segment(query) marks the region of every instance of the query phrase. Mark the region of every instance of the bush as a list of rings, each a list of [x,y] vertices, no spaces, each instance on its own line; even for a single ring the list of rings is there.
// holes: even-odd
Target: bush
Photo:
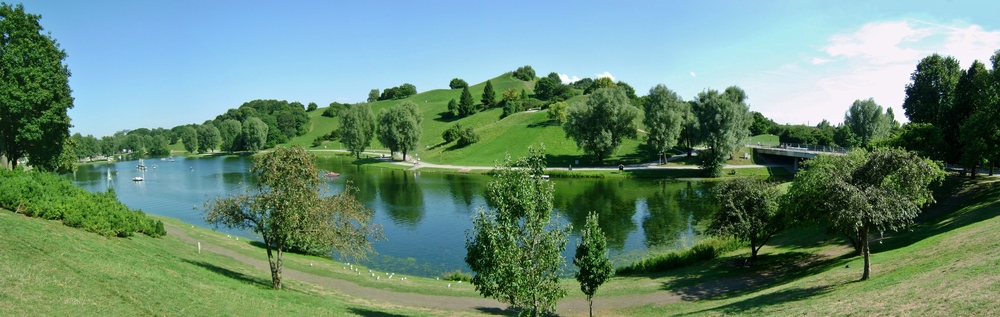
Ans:
[[[453,272],[447,272],[441,275],[441,279],[451,281],[459,281],[470,282],[473,276],[469,273],[465,273],[460,270],[457,270]]]
[[[48,173],[0,170],[0,207],[22,213],[27,216],[53,220],[62,220],[65,226],[80,228],[106,236],[130,237],[137,231],[155,238],[166,234],[162,222],[148,218],[142,211],[133,210],[119,202],[113,190],[103,193],[90,193],[53,174]]]
[[[455,78],[450,81],[449,85],[450,89],[459,89],[463,88],[468,87],[468,83],[467,82],[463,80],[458,78]]]
[[[479,141],[480,137],[477,134],[472,127],[463,128],[459,134],[458,142],[458,146],[462,147],[470,145]]]
[[[727,239],[710,238],[700,242],[689,249],[655,256],[636,261],[629,265],[616,269],[617,276],[632,274],[654,273],[686,266],[710,260],[728,252],[744,247],[746,245],[742,241],[731,239]]]
[[[513,77],[519,79],[523,81],[532,81],[535,77],[535,72],[530,65],[525,65],[527,66],[520,67],[512,73]]]
[[[521,100],[508,100],[503,102],[504,103],[503,112],[501,116],[501,119],[521,111],[523,111],[522,104]]]
[[[456,124],[448,129],[442,133],[442,138],[444,139],[445,143],[449,143],[453,141],[457,140],[461,137],[462,128],[460,123],[456,123]]]

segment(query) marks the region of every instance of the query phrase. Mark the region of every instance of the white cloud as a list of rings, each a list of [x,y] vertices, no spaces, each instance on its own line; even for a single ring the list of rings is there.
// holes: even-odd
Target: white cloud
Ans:
[[[964,69],[977,59],[989,65],[988,59],[1000,45],[1000,30],[986,30],[978,25],[940,25],[912,20],[875,22],[866,24],[854,31],[829,36],[827,45],[820,50],[821,56],[801,60],[761,75],[745,88],[754,95],[753,109],[781,123],[809,123],[814,125],[824,118],[835,124],[843,120],[844,113],[854,100],[872,98],[883,107],[892,107],[898,121],[906,122],[901,106],[905,96],[904,88],[920,59],[935,53],[958,58]]]
[[[696,73],[692,71],[691,73],[690,71],[690,76],[693,77],[697,77]]]
[[[560,81],[564,84],[570,84],[580,80],[577,76],[573,76],[571,77],[565,74],[559,74]]]
[[[613,81],[615,81],[615,77],[608,72],[606,71],[602,74],[596,74],[595,78],[601,78],[605,77],[609,78]]]

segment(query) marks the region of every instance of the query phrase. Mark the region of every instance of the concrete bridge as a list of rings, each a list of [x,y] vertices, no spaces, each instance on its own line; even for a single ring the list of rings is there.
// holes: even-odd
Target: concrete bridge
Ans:
[[[747,144],[747,148],[753,148],[759,154],[788,157],[793,158],[793,168],[794,172],[798,172],[798,165],[801,160],[813,158],[820,155],[844,155],[852,149],[848,148],[829,146],[803,144],[785,143],[786,144],[775,145]]]

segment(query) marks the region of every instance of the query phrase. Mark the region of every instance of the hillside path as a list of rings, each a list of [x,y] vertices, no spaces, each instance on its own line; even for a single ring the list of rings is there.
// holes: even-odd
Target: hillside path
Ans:
[[[356,283],[308,273],[287,268],[282,269],[283,277],[314,284],[352,296],[378,302],[385,302],[400,305],[459,311],[483,311],[496,312],[506,309],[507,305],[493,299],[468,297],[456,297],[400,292],[361,286]],[[681,291],[659,291],[647,294],[615,296],[598,296],[593,303],[595,311],[655,304],[664,304],[687,300],[706,295],[704,289],[723,289],[730,290],[748,285],[745,280],[735,280],[731,281],[718,281],[708,284],[727,284],[723,285],[700,285]],[[211,243],[201,241],[202,250],[212,252],[229,257],[270,273],[269,265],[266,260],[247,256]],[[580,315],[588,313],[588,304],[585,298],[579,297],[560,300],[557,305],[557,312],[562,315]],[[200,241],[186,235],[183,231],[171,225],[166,225],[167,234],[187,243],[196,244]]]

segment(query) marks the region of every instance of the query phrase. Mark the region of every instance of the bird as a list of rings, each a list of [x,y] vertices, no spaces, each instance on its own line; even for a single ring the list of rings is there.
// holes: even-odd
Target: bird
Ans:
[[[450,282],[448,285],[448,288],[452,287],[451,286]]]
[[[372,273],[372,277],[376,276],[374,275],[376,274]]]
[[[380,276],[377,276],[376,279],[379,280],[380,278]]]
[[[313,267],[313,263],[310,263],[310,267]]]

